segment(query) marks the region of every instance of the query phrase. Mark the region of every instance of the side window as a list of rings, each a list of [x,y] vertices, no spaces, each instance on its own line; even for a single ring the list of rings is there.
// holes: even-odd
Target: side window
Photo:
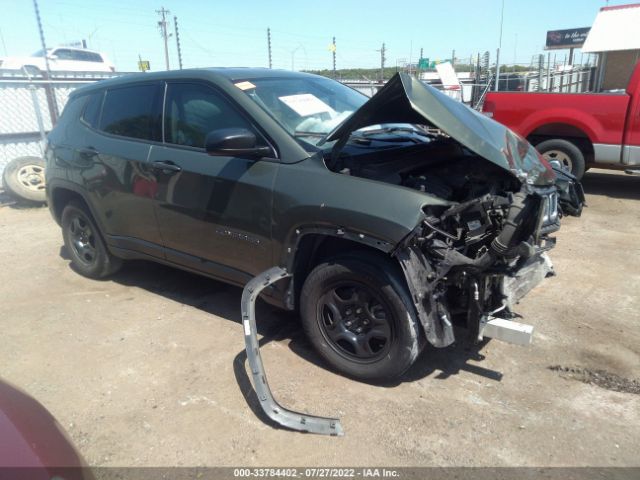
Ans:
[[[111,89],[107,90],[106,96],[103,104],[100,125],[100,130],[111,134],[148,140],[161,141],[161,88],[160,84],[145,84]]]
[[[86,102],[82,116],[82,119],[85,123],[94,128],[97,128],[100,115],[100,111],[102,106],[103,92],[98,92],[90,94]]]
[[[60,61],[61,60],[75,60],[74,55],[73,57],[73,52],[67,49],[57,49],[54,53]]]
[[[237,112],[231,102],[211,88],[201,84],[169,83],[167,92],[165,108],[165,142],[174,144],[201,148],[205,148],[205,138],[211,131],[224,128],[245,128],[255,132],[250,122]],[[256,132],[256,137],[262,137]]]
[[[103,60],[100,54],[92,52],[83,52],[85,57],[84,59],[85,61],[96,62],[103,62]]]

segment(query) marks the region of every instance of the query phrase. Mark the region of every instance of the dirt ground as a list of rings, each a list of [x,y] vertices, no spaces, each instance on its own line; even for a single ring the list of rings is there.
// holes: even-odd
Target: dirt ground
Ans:
[[[130,264],[113,279],[93,282],[74,273],[64,253],[60,230],[45,208],[0,207],[0,326],[2,333],[0,376],[32,394],[60,421],[90,465],[106,466],[485,466],[640,466],[640,397],[634,389],[640,376],[640,178],[602,171],[589,172],[584,181],[589,206],[580,219],[565,218],[552,258],[558,275],[546,281],[521,302],[519,311],[535,328],[534,344],[526,348],[492,341],[477,348],[464,343],[442,350],[429,348],[398,385],[373,386],[346,379],[326,369],[307,343],[294,315],[281,313],[263,304],[258,310],[263,358],[273,394],[286,407],[318,415],[339,416],[347,433],[344,437],[325,437],[277,429],[263,422],[247,373],[239,308],[241,289],[143,261]]]

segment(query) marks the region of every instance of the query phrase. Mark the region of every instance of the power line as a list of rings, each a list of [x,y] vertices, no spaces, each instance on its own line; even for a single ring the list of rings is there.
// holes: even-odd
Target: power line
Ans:
[[[163,8],[165,7],[161,7],[161,10],[156,10],[156,13],[162,16],[162,20],[158,21],[158,26],[160,30],[161,36],[163,37],[164,45],[165,58],[166,70],[170,70],[169,60],[168,43],[168,39],[169,35],[167,31],[167,25],[166,16],[171,12]]]

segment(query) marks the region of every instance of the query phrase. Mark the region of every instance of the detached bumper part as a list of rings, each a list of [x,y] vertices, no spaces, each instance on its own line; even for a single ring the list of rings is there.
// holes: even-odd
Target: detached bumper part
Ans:
[[[511,310],[516,303],[525,296],[545,278],[554,274],[552,262],[545,252],[533,258],[513,275],[503,277],[502,283],[502,294],[504,298],[505,305]],[[493,338],[517,345],[531,345],[533,334],[533,326],[490,315],[481,319],[479,330],[479,341],[484,337]]]
[[[533,333],[533,326],[516,322],[511,320],[494,317],[489,317],[486,323],[483,323],[480,328],[480,337],[488,337],[518,345],[527,345],[531,344]]]
[[[274,399],[268,385],[264,368],[260,355],[255,316],[255,303],[261,291],[265,288],[279,280],[291,276],[284,268],[274,267],[253,278],[245,287],[242,294],[241,304],[242,318],[246,350],[249,364],[252,372],[254,387],[261,406],[267,416],[284,427],[300,431],[327,435],[340,436],[344,434],[339,419],[319,417],[295,412],[281,407]]]

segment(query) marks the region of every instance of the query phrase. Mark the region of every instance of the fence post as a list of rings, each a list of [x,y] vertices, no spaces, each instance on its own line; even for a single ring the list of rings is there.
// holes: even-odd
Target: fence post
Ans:
[[[48,108],[51,120],[51,126],[53,127],[57,121],[59,114],[57,104],[54,93],[52,84],[49,75],[43,72],[43,77],[46,82],[44,87],[47,101]]]
[[[541,91],[542,89],[543,72],[544,68],[544,57],[541,53],[538,57],[538,86],[537,91]]]
[[[42,120],[42,112],[40,109],[40,103],[38,100],[38,95],[36,92],[36,86],[33,84],[29,84],[29,91],[31,94],[31,100],[33,103],[33,110],[36,115],[36,122],[38,122],[38,130],[40,133],[40,143],[38,144],[40,148],[40,153],[44,158],[44,143],[47,139],[47,136],[44,130],[44,123]]]

